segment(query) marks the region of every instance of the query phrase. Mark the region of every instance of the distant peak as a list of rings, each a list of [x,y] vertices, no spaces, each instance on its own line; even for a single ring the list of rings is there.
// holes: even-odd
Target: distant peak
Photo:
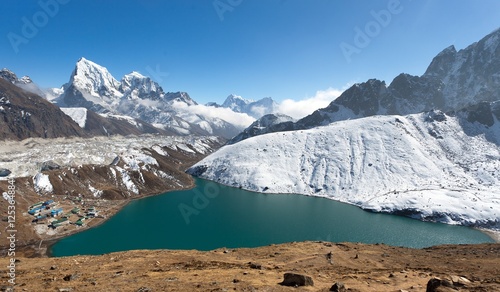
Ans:
[[[28,84],[33,83],[32,79],[28,76],[23,76],[23,77],[19,79],[19,83]]]
[[[500,34],[500,27],[494,30],[489,34],[488,35],[496,34]]]
[[[147,77],[143,75],[136,71],[132,71],[132,72],[124,76],[127,78],[127,77],[130,78],[144,79],[147,78]]]
[[[6,68],[0,70],[0,78],[2,78],[9,81],[13,83],[17,81],[17,77],[15,73]]]
[[[449,53],[453,54],[457,52],[455,47],[454,45],[450,45],[439,53],[438,56],[444,54],[451,54]]]
[[[238,95],[234,94],[230,94],[227,98],[228,99],[234,99],[245,100],[244,98]]]
[[[77,61],[77,65],[82,64],[86,64],[97,65],[96,63],[89,60],[83,57],[82,57]]]

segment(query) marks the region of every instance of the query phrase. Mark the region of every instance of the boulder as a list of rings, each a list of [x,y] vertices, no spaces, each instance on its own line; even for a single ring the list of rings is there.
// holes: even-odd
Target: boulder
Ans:
[[[341,282],[336,282],[330,289],[329,291],[338,292],[347,292],[347,288],[346,290],[345,285]]]
[[[0,168],[0,177],[6,177],[11,174],[11,171],[7,169],[3,168]]]
[[[446,288],[452,288],[453,286],[453,284],[448,280],[435,277],[430,279],[427,284],[426,292],[431,292],[446,291],[450,290]]]
[[[41,171],[46,171],[59,169],[62,167],[56,163],[52,161],[46,161],[44,162],[43,162],[41,167]]]
[[[314,284],[312,278],[309,276],[299,274],[291,273],[285,273],[284,275],[284,279],[281,285],[286,286],[290,286],[294,287],[299,286],[313,286]]]

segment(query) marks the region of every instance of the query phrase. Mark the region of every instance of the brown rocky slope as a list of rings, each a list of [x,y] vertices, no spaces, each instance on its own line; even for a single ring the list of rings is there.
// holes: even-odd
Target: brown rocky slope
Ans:
[[[208,252],[157,250],[120,252],[98,256],[79,256],[59,258],[18,258],[15,264],[15,291],[327,291],[337,282],[343,283],[345,288],[336,291],[426,291],[428,281],[438,276],[445,285],[429,291],[500,291],[500,244],[462,245],[439,246],[423,249],[413,249],[376,245],[367,245],[352,243],[303,242],[275,245],[250,249],[220,249]],[[295,288],[281,285],[284,274],[289,272],[311,277],[313,285]],[[7,290],[9,276],[4,272],[1,285]],[[0,265],[4,267],[9,264],[9,259],[1,258]]]
[[[17,232],[16,255],[35,256],[44,256],[47,245],[54,240],[100,224],[117,212],[129,201],[174,190],[187,189],[193,187],[194,180],[184,170],[220,147],[224,140],[214,137],[205,137],[189,138],[154,136],[141,136],[136,138],[128,137],[116,138],[108,143],[115,144],[119,143],[131,145],[124,152],[104,164],[50,164],[54,169],[44,169],[45,163],[41,163],[42,170],[36,169],[34,176],[17,177],[12,180],[15,188],[15,216],[14,225]],[[46,152],[62,153],[61,157],[69,155],[76,158],[79,151],[82,156],[80,161],[86,161],[87,152],[96,156],[110,155],[116,152],[103,146],[100,139],[86,148],[79,148],[75,146],[91,140],[74,140],[59,142],[55,140],[34,140],[34,145]],[[9,201],[0,197],[0,255],[6,256],[9,243],[7,238],[9,226]],[[36,217],[27,213],[31,206],[39,202],[54,200],[54,206],[43,212],[49,212],[61,208],[63,213],[55,218],[49,217],[33,222]],[[90,207],[98,210],[98,216],[86,219],[82,227],[76,224],[77,220],[85,216]],[[31,156],[17,158],[15,165],[26,161],[31,163],[33,168],[41,167]],[[5,196],[11,186],[8,180],[0,180],[0,195]],[[51,228],[52,221],[63,217],[67,218],[67,224],[55,228]],[[25,153],[22,149],[24,141],[9,147],[19,149]],[[36,183],[37,177],[45,178],[47,183]],[[40,159],[37,151],[32,155]],[[98,144],[102,148],[93,148]],[[0,160],[9,158],[0,156]],[[40,143],[50,143],[45,146]],[[144,143],[138,144],[141,139]]]

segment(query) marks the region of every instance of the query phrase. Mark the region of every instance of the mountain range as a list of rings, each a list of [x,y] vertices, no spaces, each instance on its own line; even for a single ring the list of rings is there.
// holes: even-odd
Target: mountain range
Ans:
[[[60,88],[41,89],[27,76],[19,78],[7,68],[0,71],[0,78],[4,79],[24,90],[45,98],[59,107],[83,128],[95,135],[155,133],[174,135],[214,135],[228,139],[237,135],[255,119],[276,109],[276,103],[270,98],[254,101],[247,100],[235,95],[229,96],[223,104],[200,105],[185,92],[165,92],[161,86],[150,78],[134,71],[126,75],[119,81],[104,67],[82,57],[77,62],[68,82]],[[229,109],[229,112],[225,111],[218,113],[219,109]],[[228,113],[231,118],[227,118]]]
[[[500,88],[500,61],[499,54],[500,30],[496,30],[479,41],[458,52],[453,45],[447,48],[434,57],[423,76],[414,76],[402,73],[393,79],[388,87],[384,81],[373,79],[353,85],[325,108],[316,111],[292,124],[287,121],[281,126],[272,126],[280,131],[308,129],[348,119],[354,119],[378,115],[405,115],[419,113],[432,110],[441,110],[445,112],[458,111],[472,105],[482,102],[490,102],[499,100],[498,88]],[[262,129],[256,134],[274,132],[274,129]]]
[[[158,134],[171,135],[175,133],[157,128],[143,121],[124,116],[110,115],[102,116],[84,108],[60,108],[42,97],[45,93],[33,83],[29,77],[18,78],[13,72],[3,68],[0,72],[0,112],[4,118],[0,120],[0,140],[10,139],[19,140],[38,137],[46,138],[67,137],[87,137],[103,135],[123,135]]]
[[[230,94],[225,100],[222,105],[213,102],[206,105],[218,108],[229,108],[235,112],[248,114],[256,119],[268,114],[274,113],[277,111],[278,105],[271,97],[266,97],[256,101],[243,98],[243,97],[234,94]]]
[[[496,30],[479,41],[459,51],[452,46],[445,49],[434,58],[422,76],[400,74],[387,86],[384,81],[373,79],[352,86],[329,105],[297,121],[270,115],[262,117],[227,145],[192,167],[188,173],[207,179],[253,191],[275,193],[293,193],[325,197],[349,203],[373,211],[399,214],[425,220],[480,227],[500,229],[500,127],[500,30]]]

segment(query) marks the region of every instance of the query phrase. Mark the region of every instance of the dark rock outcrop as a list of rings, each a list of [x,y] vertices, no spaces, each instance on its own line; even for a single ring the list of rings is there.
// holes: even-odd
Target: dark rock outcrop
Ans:
[[[0,169],[0,177],[6,177],[11,174],[11,171],[9,169],[1,168]]]
[[[346,286],[341,282],[336,282],[330,289],[329,291],[338,292],[345,292],[348,290],[344,287]]]
[[[299,274],[291,273],[285,273],[283,282],[279,284],[286,286],[290,286],[294,287],[299,286],[313,286],[314,284],[312,278],[309,276]]]

